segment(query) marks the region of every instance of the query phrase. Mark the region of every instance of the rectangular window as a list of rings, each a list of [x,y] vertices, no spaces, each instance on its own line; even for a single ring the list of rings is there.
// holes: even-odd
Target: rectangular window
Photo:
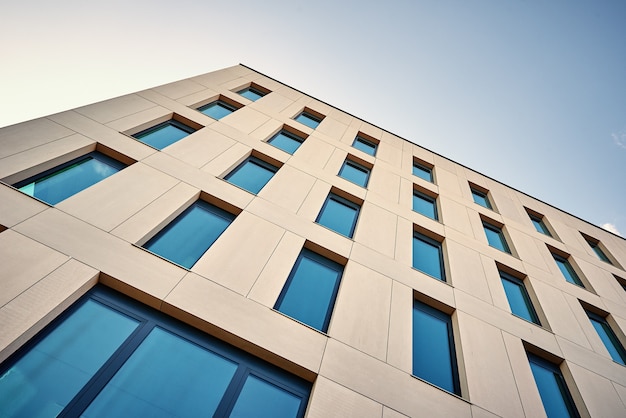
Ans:
[[[250,86],[238,91],[237,93],[242,96],[252,101],[255,101],[266,95],[268,92],[261,88],[259,88],[253,85]]]
[[[22,181],[13,185],[16,188],[25,193],[49,204],[54,205],[93,185],[125,168],[124,164],[118,161],[98,152],[92,152]]]
[[[234,215],[206,202],[198,200],[188,208],[145,244],[144,248],[186,268],[191,268],[226,229],[234,219]]]
[[[601,249],[599,241],[589,237],[583,234],[583,237],[592,249],[598,258],[603,261],[607,263],[612,264],[610,260],[602,249]]]
[[[289,275],[287,280],[275,305],[275,309],[299,321],[323,332],[327,331],[343,271],[343,266],[307,249],[303,249]]]
[[[429,182],[433,182],[433,178],[432,169],[422,164],[415,162],[414,161],[412,170],[412,174],[425,180]]]
[[[488,242],[490,246],[504,252],[511,254],[510,248],[507,243],[502,229],[487,222],[483,221],[483,225],[484,229]]]
[[[346,159],[340,170],[338,175],[343,178],[362,187],[366,187],[369,179],[370,173],[370,169],[360,164],[350,160]]]
[[[359,205],[339,196],[331,193],[326,200],[316,220],[317,223],[348,237],[352,238],[354,232],[360,209]]]
[[[142,142],[152,147],[160,150],[182,139],[195,131],[196,130],[178,121],[171,119],[133,135],[132,136]]]
[[[528,214],[535,228],[538,232],[550,237],[552,237],[552,236],[543,220],[543,218],[532,214]]]
[[[585,311],[597,333],[614,361],[623,365],[626,365],[626,352],[623,346],[607,322],[606,318],[586,310]]]
[[[226,176],[225,180],[246,190],[254,194],[257,194],[273,176],[277,172],[278,168],[258,158],[250,156]]]
[[[292,154],[298,149],[305,139],[286,130],[282,128],[282,130],[272,137],[268,142],[272,145],[290,154]]]
[[[492,209],[492,206],[488,196],[488,193],[477,189],[473,187],[471,187],[471,191],[474,202],[486,208],[491,209]]]
[[[582,282],[573,268],[569,261],[565,258],[553,253],[553,257],[556,263],[567,282],[578,285],[579,286],[584,287]]]
[[[236,348],[107,289],[96,287],[28,343],[13,357],[0,367],[0,416],[83,416],[96,417],[129,416],[197,416],[200,411],[208,417],[249,416],[295,418],[304,416],[311,384]]]
[[[414,189],[413,194],[413,210],[416,212],[435,220],[438,220],[437,207],[435,198],[420,192]]]
[[[511,311],[513,314],[537,325],[541,325],[538,317],[532,303],[523,281],[517,278],[503,272],[500,272],[500,277]]]
[[[413,310],[413,375],[429,382],[447,391],[460,395],[460,389],[454,343],[452,324],[450,316],[423,303],[415,300]]]
[[[413,248],[412,263],[414,268],[439,280],[446,282],[443,258],[442,244],[434,239],[427,237],[416,232],[413,239]]]
[[[323,119],[323,117],[318,116],[311,113],[305,110],[293,119],[313,129],[316,129]]]
[[[579,415],[563,376],[558,366],[530,353],[527,353],[532,373],[538,389],[546,414],[548,418],[559,417],[565,417],[578,418]]]
[[[238,109],[238,108],[232,105],[221,100],[218,100],[197,108],[197,110],[206,115],[214,119],[218,120],[232,113]]]
[[[353,147],[370,155],[375,156],[376,154],[378,144],[374,142],[364,138],[360,136],[357,136],[354,141],[352,145]]]

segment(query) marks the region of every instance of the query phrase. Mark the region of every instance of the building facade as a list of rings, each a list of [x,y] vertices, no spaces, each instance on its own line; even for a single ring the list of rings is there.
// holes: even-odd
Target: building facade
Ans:
[[[626,240],[610,233],[241,65],[0,129],[0,416],[89,416],[448,417],[626,416],[626,271]]]

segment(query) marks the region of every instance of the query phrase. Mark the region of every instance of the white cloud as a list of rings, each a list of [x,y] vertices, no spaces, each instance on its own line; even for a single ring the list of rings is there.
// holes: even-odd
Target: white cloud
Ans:
[[[614,142],[617,146],[621,148],[626,149],[626,130],[624,130],[611,134],[612,137]]]
[[[614,224],[608,223],[606,223],[601,225],[602,228],[619,236],[621,236],[620,232],[619,232]],[[626,145],[623,147],[626,148]]]

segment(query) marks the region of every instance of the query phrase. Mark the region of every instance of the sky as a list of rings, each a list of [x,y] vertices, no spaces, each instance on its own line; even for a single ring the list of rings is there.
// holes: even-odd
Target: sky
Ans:
[[[105,2],[25,0],[4,4],[0,18],[0,126],[6,126],[241,63],[389,131],[594,224],[626,237],[626,0],[396,0],[378,1],[223,0],[217,1],[109,0]]]

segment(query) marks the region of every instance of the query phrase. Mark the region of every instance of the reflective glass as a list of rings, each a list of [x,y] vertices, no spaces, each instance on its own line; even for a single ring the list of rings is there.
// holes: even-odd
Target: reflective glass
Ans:
[[[231,183],[236,185],[254,194],[258,193],[273,176],[278,169],[275,167],[254,157],[250,157],[226,176],[225,179]]]
[[[456,368],[454,349],[452,338],[452,324],[449,316],[415,300],[413,312],[413,374],[441,388],[453,393],[459,394],[458,383],[458,376]]]
[[[356,137],[352,145],[353,147],[373,156],[376,154],[377,145],[365,139],[358,137]]]
[[[240,95],[252,101],[256,101],[257,100],[265,95],[264,93],[252,87],[248,87],[238,92]]]
[[[441,244],[428,238],[415,234],[413,241],[413,267],[423,272],[440,280],[445,281],[442,262],[442,253]]]
[[[531,216],[530,218],[537,231],[545,235],[550,236],[551,236],[550,232],[549,231],[544,223],[542,219],[534,216]]]
[[[296,418],[301,404],[301,398],[253,375],[248,375],[234,407],[229,416],[231,418],[246,418],[250,417],[259,418]]]
[[[601,249],[598,244],[594,242],[588,241],[589,244],[599,259],[610,264],[611,263],[607,256],[606,255]]]
[[[213,243],[225,230],[236,216],[205,202],[197,201],[169,224],[153,238],[144,245],[146,249],[189,269],[204,254]]]
[[[581,281],[571,265],[567,260],[559,256],[553,254],[556,263],[566,280],[567,281],[573,284],[584,287]]]
[[[492,207],[487,195],[487,194],[474,189],[471,189],[472,194],[474,202],[480,205],[489,209],[492,209]]]
[[[184,130],[184,125],[170,121],[158,125],[145,131],[139,133],[133,136],[140,141],[160,150],[172,144],[189,135],[193,130],[190,128]]]
[[[626,351],[607,322],[606,319],[594,314],[587,312],[587,314],[591,322],[605,346],[609,352],[613,360],[623,365],[626,365]]]
[[[418,192],[414,192],[413,197],[413,210],[419,213],[432,219],[437,220],[437,211],[436,206],[435,199],[431,197]]]
[[[156,326],[134,352],[85,411],[84,417],[195,417],[199,415],[210,416],[214,413],[237,369],[237,364],[199,346]]]
[[[292,155],[300,146],[304,140],[301,138],[286,131],[282,130],[267,142],[274,146]]]
[[[412,171],[413,175],[414,175],[423,179],[427,181],[432,182],[433,180],[432,174],[432,170],[430,168],[417,164],[416,165],[414,162]]]
[[[317,126],[321,123],[321,119],[318,118],[308,113],[304,112],[300,113],[295,119],[297,121],[313,129],[317,128]]]
[[[497,227],[493,226],[489,224],[483,223],[484,229],[489,245],[504,252],[510,253],[510,250],[504,236],[503,232]]]
[[[316,221],[318,223],[341,234],[351,238],[353,234],[359,211],[358,206],[339,197],[331,194],[327,199]]]
[[[543,404],[546,414],[548,418],[567,417],[577,417],[579,416],[576,410],[560,370],[556,366],[549,364],[545,361],[529,354],[528,356],[532,372]]]
[[[370,173],[370,170],[364,167],[357,163],[347,160],[346,160],[343,165],[339,172],[339,176],[360,186],[365,187],[367,186],[368,181]]]
[[[217,101],[208,104],[197,109],[197,110],[206,115],[218,120],[228,115],[238,109],[221,101]]]
[[[32,178],[16,184],[15,187],[27,194],[53,205],[91,186],[123,169],[125,165],[100,153],[95,152],[89,154],[74,161],[54,169],[50,173],[36,176]]]
[[[501,279],[510,308],[512,313],[528,321],[540,325],[539,321],[532,305],[530,298],[524,285],[520,280],[501,273]]]
[[[0,378],[0,417],[17,416],[28,417],[45,416],[56,416],[92,377],[137,327],[137,321],[110,309],[92,300],[88,300],[39,342]]]
[[[279,311],[321,331],[326,331],[339,284],[343,270],[342,266],[308,250],[303,250],[290,274],[286,284],[282,291],[275,307]]]

